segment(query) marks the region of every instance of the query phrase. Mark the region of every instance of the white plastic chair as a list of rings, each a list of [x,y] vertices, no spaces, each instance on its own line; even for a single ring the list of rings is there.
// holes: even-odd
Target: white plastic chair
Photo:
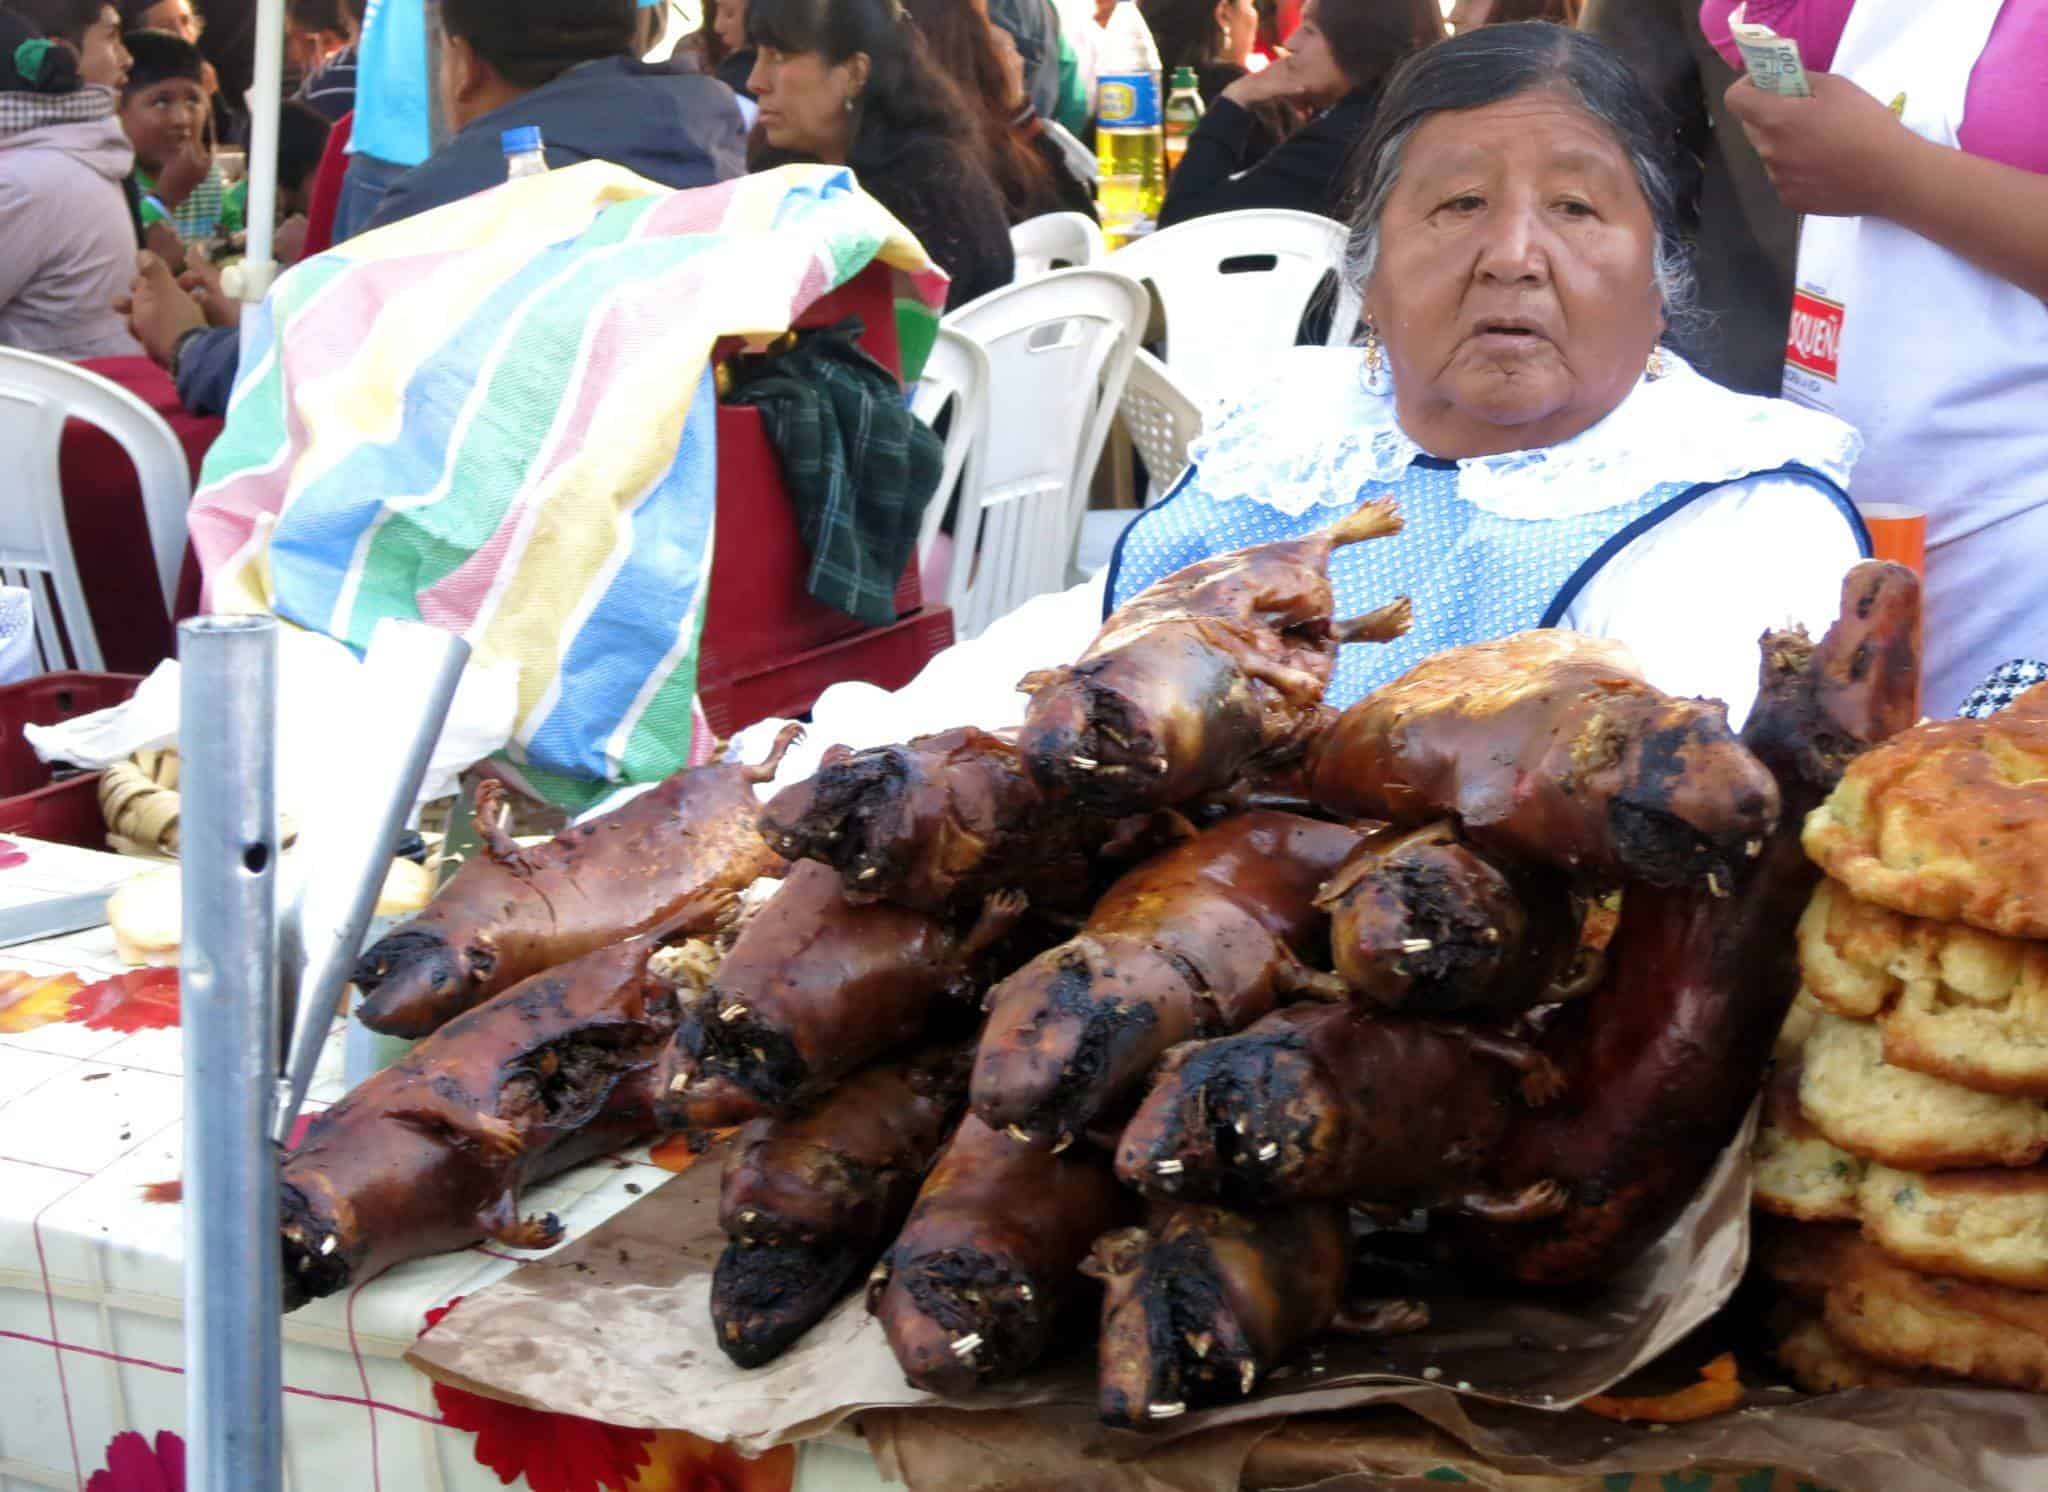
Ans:
[[[66,419],[79,418],[104,430],[119,443],[137,469],[150,541],[168,617],[172,612],[186,545],[187,513],[192,491],[186,454],[169,426],[139,398],[95,373],[55,359],[0,348],[0,451],[5,451],[16,478],[10,502],[0,503],[0,577],[24,585],[54,604],[70,643],[68,661],[58,657],[61,647],[54,628],[38,626],[38,642],[45,664],[101,672],[105,663],[81,585],[65,517],[59,474],[59,447]],[[80,535],[81,540],[105,542],[104,536]]]
[[[1093,576],[1108,565],[1121,534],[1143,509],[1171,490],[1188,464],[1188,447],[1204,425],[1201,411],[1159,360],[1141,348],[1135,355],[1118,415],[1147,472],[1148,486],[1140,508],[1091,509],[1084,514],[1074,565],[1083,576]]]
[[[1144,287],[1127,277],[1098,267],[1061,270],[989,293],[948,316],[943,324],[980,345],[989,362],[988,424],[978,460],[970,460],[955,530],[955,554],[946,594],[960,639],[975,637],[993,620],[1035,596],[1065,587],[1092,475],[1122,397],[1150,304]]]
[[[1328,342],[1347,345],[1358,320],[1360,298],[1341,273],[1347,230],[1330,218],[1291,210],[1256,209],[1205,216],[1153,233],[1113,252],[1103,264],[1152,285],[1165,317],[1164,361],[1179,384],[1200,402],[1208,402],[1257,378],[1259,362],[1294,344],[1300,323],[1328,275],[1336,273],[1338,293]]]
[[[1058,264],[1067,267],[1089,267],[1103,258],[1107,248],[1099,224],[1082,213],[1064,212],[1040,215],[1012,227],[1011,234],[1015,264],[1014,279],[1020,281],[1042,276]]]
[[[1040,119],[1040,125],[1044,132],[1055,142],[1070,173],[1093,192],[1099,182],[1100,166],[1096,153],[1062,125],[1052,119]]]
[[[951,327],[941,326],[912,396],[911,409],[914,416],[935,430],[948,407],[951,411],[945,434],[941,478],[923,517],[917,551],[926,596],[942,596],[951,566],[934,568],[931,555],[946,511],[957,486],[964,494],[975,489],[979,468],[978,458],[987,438],[990,359],[978,343]]]

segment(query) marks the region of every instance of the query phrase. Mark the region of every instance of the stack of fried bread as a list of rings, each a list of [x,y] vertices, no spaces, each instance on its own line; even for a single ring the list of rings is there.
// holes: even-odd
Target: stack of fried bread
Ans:
[[[1778,1314],[1780,1360],[1803,1388],[1817,1392],[1946,1376],[2048,1392],[2048,881],[2048,686],[2037,687],[1993,718],[1922,724],[1858,760],[1804,829],[1806,851],[1827,872],[1799,926],[1803,991],[1782,1039],[1758,1145],[1756,1205],[1781,1220],[1762,1233],[1758,1261],[1789,1298]]]

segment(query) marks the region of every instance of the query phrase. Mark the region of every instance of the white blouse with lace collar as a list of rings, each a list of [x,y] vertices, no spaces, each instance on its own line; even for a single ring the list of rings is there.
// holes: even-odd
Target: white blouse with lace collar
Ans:
[[[1797,461],[1844,487],[1862,443],[1853,428],[1827,415],[1784,401],[1737,394],[1705,379],[1674,355],[1665,353],[1661,377],[1641,379],[1621,404],[1588,431],[1546,447],[1459,460],[1461,497],[1498,515],[1536,520],[1592,512],[1626,503],[1657,484],[1726,482]],[[1213,406],[1189,452],[1204,490],[1220,498],[1239,497],[1298,516],[1313,506],[1349,507],[1367,483],[1396,481],[1423,451],[1399,426],[1390,381],[1368,377],[1362,352],[1349,348],[1295,348],[1275,362],[1254,393]]]

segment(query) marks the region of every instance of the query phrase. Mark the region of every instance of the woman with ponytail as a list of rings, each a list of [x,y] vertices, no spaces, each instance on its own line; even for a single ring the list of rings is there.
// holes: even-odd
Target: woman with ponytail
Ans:
[[[112,306],[127,284],[136,257],[136,233],[122,184],[133,167],[133,154],[117,117],[117,88],[127,66],[112,5],[72,6],[60,35],[42,36],[18,15],[0,10],[0,345],[71,360],[136,353],[139,349]],[[105,81],[87,82],[84,68],[88,62]]]

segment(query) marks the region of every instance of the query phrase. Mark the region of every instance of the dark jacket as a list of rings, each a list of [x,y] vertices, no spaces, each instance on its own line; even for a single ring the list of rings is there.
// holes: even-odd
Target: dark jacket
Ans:
[[[859,184],[902,222],[952,279],[946,303],[950,311],[1014,279],[1014,259],[1005,204],[985,173],[977,169],[953,142],[928,136],[908,138],[880,162],[854,165]]]
[[[506,181],[500,131],[521,124],[541,128],[549,166],[554,169],[592,159],[606,159],[673,188],[704,186],[745,173],[745,134],[742,118],[730,91],[713,79],[619,57],[586,63],[468,126],[448,144],[397,182],[367,226],[376,228],[461,199]],[[238,370],[239,336],[227,329],[192,337],[182,347],[176,371],[180,401],[190,413],[223,414]]]
[[[1378,91],[1359,88],[1303,126],[1253,164],[1250,155],[1259,121],[1254,112],[1219,98],[1190,137],[1185,155],[1170,182],[1159,220],[1162,227],[1216,213],[1253,208],[1283,208],[1335,216],[1347,184],[1346,169],[1353,149],[1372,124]]]
[[[734,92],[750,98],[753,96],[747,85],[757,59],[756,49],[750,47],[729,54],[713,68],[712,75],[729,86]]]
[[[400,179],[384,199],[367,227],[374,229],[496,186],[507,178],[500,133],[519,125],[541,129],[549,167],[557,169],[595,159],[620,165],[662,185],[680,189],[709,185],[745,173],[745,126],[734,96],[716,79],[618,57],[584,63],[539,88],[470,123],[454,139]]]

